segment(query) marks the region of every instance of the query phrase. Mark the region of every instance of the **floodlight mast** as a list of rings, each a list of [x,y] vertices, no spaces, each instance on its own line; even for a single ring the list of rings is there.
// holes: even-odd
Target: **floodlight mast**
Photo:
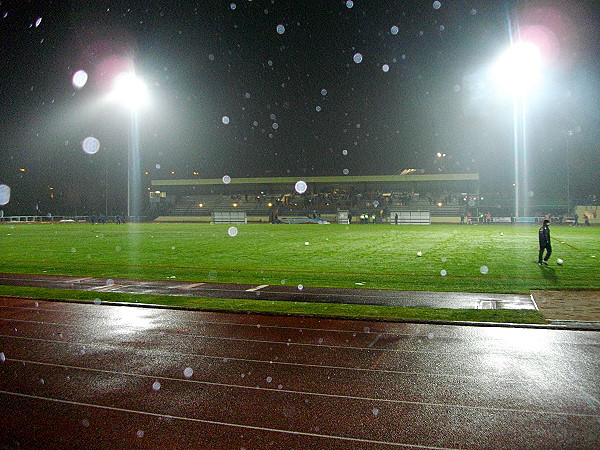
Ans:
[[[140,194],[141,178],[140,167],[138,113],[139,108],[146,104],[148,100],[148,92],[146,84],[131,71],[120,73],[115,77],[113,90],[111,94],[113,100],[120,103],[130,111],[130,129],[128,147],[128,167],[127,190],[127,212],[128,220],[134,220],[140,217]]]
[[[526,97],[537,84],[542,60],[540,50],[535,44],[527,42],[517,42],[509,47],[500,57],[493,68],[493,74],[500,89],[505,93],[512,95],[513,105],[513,136],[515,171],[515,223],[520,215],[520,202],[524,192],[523,212],[524,216],[528,216],[528,208],[526,199],[528,194],[528,185],[525,120]],[[520,163],[522,159],[523,171],[520,170]]]

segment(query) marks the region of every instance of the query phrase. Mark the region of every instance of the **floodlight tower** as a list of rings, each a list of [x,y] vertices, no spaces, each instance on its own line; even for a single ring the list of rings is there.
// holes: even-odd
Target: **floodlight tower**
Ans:
[[[130,130],[128,146],[128,167],[127,190],[127,215],[129,220],[139,218],[140,214],[140,200],[141,178],[140,167],[139,144],[138,109],[148,103],[148,90],[146,84],[131,71],[127,71],[115,76],[113,89],[110,95],[114,101],[120,103],[130,111]]]
[[[536,85],[538,81],[542,59],[539,48],[534,44],[526,42],[517,42],[509,47],[499,58],[493,68],[493,75],[499,87],[503,93],[511,94],[513,101],[513,134],[515,181],[515,222],[520,216],[520,201],[522,196],[524,197],[523,208],[524,217],[528,215],[528,184],[525,119],[526,97]],[[523,166],[521,172],[520,167],[521,161]]]

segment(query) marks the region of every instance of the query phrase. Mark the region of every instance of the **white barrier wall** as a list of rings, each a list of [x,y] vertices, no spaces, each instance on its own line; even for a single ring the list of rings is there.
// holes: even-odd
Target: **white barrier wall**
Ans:
[[[431,216],[429,211],[398,211],[390,210],[390,223],[393,225],[431,225]]]

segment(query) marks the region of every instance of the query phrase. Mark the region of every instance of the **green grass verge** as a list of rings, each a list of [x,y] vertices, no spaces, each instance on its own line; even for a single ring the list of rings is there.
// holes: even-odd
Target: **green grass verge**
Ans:
[[[537,311],[519,310],[476,310],[433,308],[418,308],[366,305],[337,304],[304,302],[206,298],[95,292],[85,291],[6,286],[0,286],[0,295],[36,298],[80,300],[108,302],[124,302],[142,304],[150,304],[194,308],[201,310],[288,314],[305,316],[338,317],[357,319],[428,321],[458,321],[526,324],[548,324]]]
[[[597,227],[551,227],[554,251],[549,267],[537,266],[537,227],[500,225],[470,226],[448,225],[411,226],[371,225],[283,225],[251,224],[237,226],[238,234],[232,238],[228,233],[229,225],[147,223],[119,225],[63,224],[0,224],[0,266],[3,272],[103,277],[110,278],[175,279],[183,281],[358,288],[469,292],[528,293],[533,289],[589,289],[597,286],[600,246]],[[556,258],[564,259],[564,265],[556,265]]]

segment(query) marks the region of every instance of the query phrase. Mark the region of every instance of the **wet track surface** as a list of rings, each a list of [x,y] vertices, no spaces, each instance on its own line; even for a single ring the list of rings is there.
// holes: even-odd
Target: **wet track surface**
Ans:
[[[379,448],[400,446],[422,448],[598,448],[600,444],[600,338],[599,332],[393,323],[230,314],[2,298],[0,304],[0,447],[38,448]]]
[[[330,288],[272,285],[253,285],[214,283],[201,283],[167,280],[140,280],[17,274],[0,274],[0,284],[4,285],[25,286],[139,294],[171,295],[197,297],[253,299],[276,301],[295,301],[421,307],[449,308],[458,309],[536,309],[529,295],[481,293],[406,291]]]

